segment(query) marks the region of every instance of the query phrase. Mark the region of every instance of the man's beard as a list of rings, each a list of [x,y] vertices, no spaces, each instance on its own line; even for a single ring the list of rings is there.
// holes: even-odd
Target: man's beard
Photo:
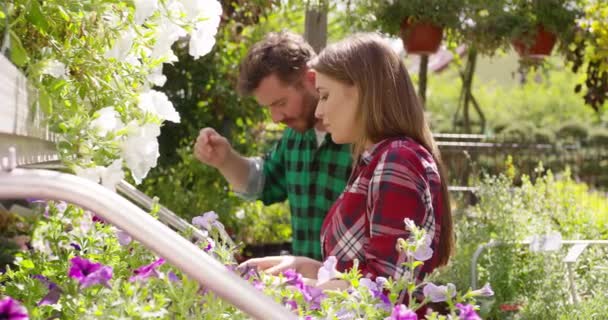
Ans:
[[[303,110],[303,114],[302,118],[293,121],[291,128],[297,131],[302,133],[314,127],[318,119],[316,119],[315,114],[315,110],[318,103],[318,96],[311,93],[302,88],[303,95],[302,100]]]

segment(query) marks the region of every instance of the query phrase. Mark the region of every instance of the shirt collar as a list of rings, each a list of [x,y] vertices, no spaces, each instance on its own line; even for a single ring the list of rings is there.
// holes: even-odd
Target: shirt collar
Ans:
[[[361,156],[361,159],[365,165],[369,164],[375,155],[376,155],[384,149],[386,145],[388,145],[392,139],[388,138],[382,140],[375,144],[370,147],[369,149],[365,150]]]

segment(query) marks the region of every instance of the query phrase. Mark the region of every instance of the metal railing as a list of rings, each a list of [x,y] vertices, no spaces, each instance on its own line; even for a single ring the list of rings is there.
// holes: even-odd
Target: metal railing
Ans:
[[[159,220],[162,222],[178,231],[192,230],[192,235],[198,240],[206,240],[206,235],[197,228],[194,227],[189,223],[167,208],[159,204],[158,205],[159,209],[158,214]],[[134,186],[123,180],[116,187],[116,191],[128,199],[147,210],[152,210],[155,203],[155,201],[144,193],[134,187]],[[213,225],[219,232],[222,241],[233,248],[235,245],[232,239],[221,225]]]
[[[256,289],[206,253],[134,204],[114,192],[88,180],[69,174],[46,170],[16,168],[16,157],[15,150],[11,149],[9,157],[2,157],[0,176],[0,199],[42,198],[52,200],[61,200],[72,203],[94,212],[108,222],[122,229],[143,245],[165,259],[174,266],[244,312],[257,319],[297,319],[295,315]]]

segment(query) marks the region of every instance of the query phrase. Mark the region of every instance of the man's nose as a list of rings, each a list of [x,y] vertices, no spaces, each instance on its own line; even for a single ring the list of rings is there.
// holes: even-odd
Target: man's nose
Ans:
[[[285,118],[284,114],[281,112],[276,111],[271,108],[270,111],[271,118],[274,123],[278,123],[284,120]]]

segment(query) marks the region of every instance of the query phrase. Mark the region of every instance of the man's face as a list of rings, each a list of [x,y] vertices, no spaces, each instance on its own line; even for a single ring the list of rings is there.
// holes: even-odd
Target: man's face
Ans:
[[[314,114],[315,109],[318,99],[318,95],[314,88],[314,76],[311,77],[305,73],[300,81],[292,85],[286,84],[279,79],[274,73],[263,79],[258,87],[253,93],[259,104],[268,108],[273,122],[278,123],[282,123],[299,132],[304,132],[313,127],[316,120]]]

